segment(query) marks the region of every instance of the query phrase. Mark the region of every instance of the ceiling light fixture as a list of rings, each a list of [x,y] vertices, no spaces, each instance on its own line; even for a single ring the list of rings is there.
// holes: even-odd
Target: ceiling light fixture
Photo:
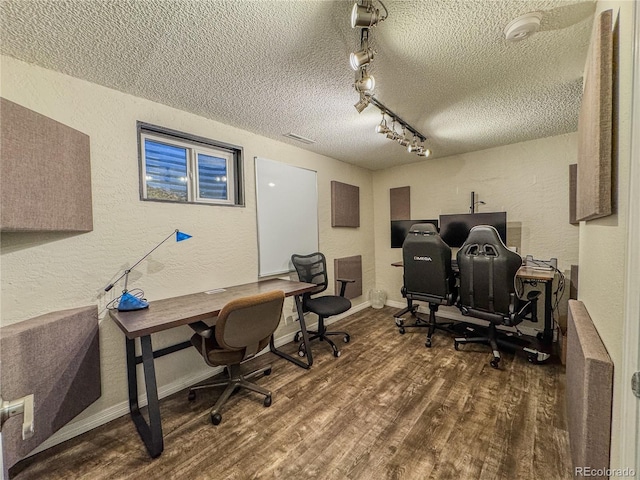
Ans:
[[[350,54],[350,64],[352,69],[357,71],[361,67],[368,65],[373,59],[374,55],[374,51],[368,47],[359,51]]]
[[[400,145],[404,147],[407,147],[412,142],[408,139],[406,131],[406,126],[403,125],[402,129],[402,133],[401,137],[397,140]]]
[[[375,79],[372,75],[368,75],[366,68],[361,68],[359,76],[360,78],[356,80],[354,85],[355,89],[359,92],[366,93],[370,93],[375,87]]]
[[[407,147],[407,151],[410,153],[414,153],[419,151],[420,149],[419,140],[416,135],[414,135],[412,140],[408,146]]]
[[[378,100],[375,96],[372,95],[367,97],[368,102],[380,110],[383,114],[383,118],[380,124],[376,126],[376,132],[384,133],[383,129],[387,124],[386,118],[389,117],[392,123],[391,128],[385,133],[388,139],[396,141],[407,148],[409,152],[415,153],[420,156],[427,157],[431,155],[431,150],[425,148],[424,143],[427,137],[401,118]],[[395,127],[397,122],[402,128],[402,134],[398,133]],[[407,131],[413,136],[410,141]]]
[[[386,137],[391,140],[397,140],[397,139],[399,136],[395,129],[395,118],[393,118],[392,125],[391,129],[386,133]]]
[[[387,134],[391,131],[387,125],[385,114],[383,111],[382,115],[382,119],[379,125],[376,126],[376,133]]]
[[[354,106],[359,113],[363,112],[370,103],[381,111],[382,117],[380,124],[376,126],[375,131],[385,135],[388,139],[396,141],[410,152],[425,157],[430,156],[431,150],[425,148],[424,143],[427,137],[397,115],[376,99],[372,92],[375,82],[374,77],[367,72],[374,55],[374,50],[369,47],[369,28],[386,19],[389,15],[386,7],[380,0],[376,0],[384,9],[384,16],[380,15],[380,11],[372,5],[375,0],[359,0],[352,9],[351,18],[352,28],[361,27],[360,36],[360,50],[350,54],[350,65],[356,72],[354,87],[359,94],[359,99]],[[395,126],[397,122],[402,128],[402,134],[397,133]],[[387,124],[387,115],[393,123],[390,129]]]
[[[379,10],[373,6],[372,0],[360,0],[360,3],[355,3],[352,9],[351,18],[351,28],[362,27],[367,28],[374,27],[378,23],[385,20],[388,16],[388,12],[385,5],[381,1],[377,0],[383,8],[385,13],[382,17]]]
[[[417,153],[417,155],[423,157],[428,158],[431,154],[432,153],[430,149],[424,147],[424,143],[420,148]]]
[[[358,113],[362,113],[363,110],[369,105],[370,101],[368,96],[363,93],[360,94],[360,99],[354,105],[354,106],[358,112]]]
[[[370,64],[373,59],[375,54],[374,50],[369,47],[368,36],[368,29],[364,28],[361,30],[360,41],[360,50],[350,54],[350,65],[353,70],[357,71],[361,68],[365,67]]]

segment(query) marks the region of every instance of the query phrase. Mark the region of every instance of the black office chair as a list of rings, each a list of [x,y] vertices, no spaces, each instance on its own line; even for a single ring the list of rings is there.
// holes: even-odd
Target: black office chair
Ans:
[[[327,295],[313,298],[311,297],[326,290],[328,286],[328,280],[325,256],[319,252],[306,255],[293,254],[291,259],[301,282],[313,283],[317,285],[315,289],[308,293],[303,294],[303,311],[318,314],[318,324],[317,331],[309,331],[310,340],[319,339],[326,342],[332,347],[334,357],[340,357],[340,351],[329,336],[342,335],[345,343],[350,342],[350,335],[346,332],[327,332],[324,322],[326,318],[346,312],[351,308],[351,301],[344,297],[346,285],[355,281],[350,279],[337,279],[341,284],[340,295]],[[300,343],[298,355],[304,357],[306,353],[304,343]],[[299,342],[301,338],[300,330],[295,336],[294,341]]]
[[[436,328],[450,326],[451,322],[443,324],[436,323],[436,313],[440,305],[453,305],[457,296],[456,281],[451,259],[451,249],[440,237],[435,226],[430,223],[412,225],[403,245],[404,284],[401,290],[402,295],[407,299],[407,307],[394,315],[400,334],[404,334],[406,328],[417,327],[427,327],[428,331],[425,345],[430,348],[432,344],[432,336]],[[428,322],[421,318],[417,312],[418,306],[415,301],[428,302],[430,312]],[[402,316],[410,312],[415,322],[407,325]]]
[[[248,381],[262,373],[268,376],[271,372],[271,364],[243,375],[240,363],[254,356],[268,345],[271,336],[278,326],[281,318],[285,293],[280,290],[273,291],[232,300],[224,306],[217,317],[215,326],[210,327],[201,321],[188,325],[196,332],[191,338],[191,342],[209,366],[227,366],[228,378],[223,380],[190,388],[188,397],[191,402],[196,398],[196,390],[223,386],[227,386],[210,412],[211,422],[217,426],[222,420],[220,412],[223,405],[237,388],[243,388],[251,390],[266,396],[263,403],[266,408],[272,404],[272,392]]]
[[[455,338],[454,345],[457,351],[460,344],[471,343],[485,343],[490,345],[493,351],[493,358],[490,363],[493,368],[498,368],[500,360],[499,345],[511,349],[522,349],[528,354],[531,361],[538,352],[524,345],[509,340],[508,336],[498,335],[496,325],[517,326],[528,315],[536,318],[538,291],[530,291],[526,300],[517,297],[515,289],[515,276],[522,263],[520,255],[508,249],[503,243],[494,227],[486,225],[480,225],[472,228],[465,242],[457,254],[457,262],[460,273],[459,301],[458,306],[463,314],[489,321],[488,331],[485,336]]]

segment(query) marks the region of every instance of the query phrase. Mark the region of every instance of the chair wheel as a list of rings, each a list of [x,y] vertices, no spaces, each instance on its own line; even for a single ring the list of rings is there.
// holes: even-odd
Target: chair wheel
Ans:
[[[396,318],[395,321],[396,326],[401,327],[403,326],[404,322],[405,321],[401,318]]]
[[[336,358],[340,357],[341,353],[339,350],[334,350],[333,354]]]
[[[300,341],[301,339],[301,332],[297,332],[294,337],[294,340],[296,343]]]
[[[346,334],[345,335],[343,339],[344,343],[349,343],[350,341],[350,335]]]
[[[490,363],[491,367],[495,368],[493,369],[498,369],[499,365],[499,359],[492,359]]]
[[[268,396],[266,396],[263,402],[264,407],[270,407],[272,403],[272,396],[270,395]]]
[[[305,357],[306,355],[306,351],[304,350],[298,350],[298,356],[301,357]]]
[[[222,418],[220,414],[218,413],[216,413],[211,415],[211,421],[213,425],[219,425],[221,422]]]
[[[454,341],[454,348],[457,352],[459,349],[459,343],[456,341]]]
[[[189,390],[188,396],[188,400],[190,401],[194,401],[196,398],[196,391],[194,390],[190,391]]]
[[[432,342],[430,338],[427,338],[426,343],[425,341],[425,345],[427,348],[431,348],[432,346]]]
[[[540,363],[538,360],[537,355],[531,355],[527,357],[529,358],[528,359],[529,363],[535,364],[539,364]]]
[[[272,373],[272,369],[270,368],[268,368],[268,369],[264,371],[264,375],[267,376],[271,374]]]
[[[399,329],[399,333],[402,335],[406,334],[405,333],[405,328],[401,327]]]

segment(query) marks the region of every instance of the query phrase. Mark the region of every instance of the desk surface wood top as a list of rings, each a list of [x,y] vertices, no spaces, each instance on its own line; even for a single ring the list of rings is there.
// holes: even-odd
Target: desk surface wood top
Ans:
[[[308,283],[277,279],[273,279],[242,285],[212,290],[208,292],[203,292],[149,302],[149,308],[135,311],[123,312],[116,310],[110,310],[110,316],[122,330],[128,338],[132,339],[216,316],[226,303],[236,298],[253,295],[275,290],[283,290],[286,296],[298,295],[313,289],[316,285]]]
[[[522,279],[542,281],[550,281],[554,280],[555,275],[555,271],[551,270],[537,268],[529,266],[523,266],[518,269],[516,276]]]

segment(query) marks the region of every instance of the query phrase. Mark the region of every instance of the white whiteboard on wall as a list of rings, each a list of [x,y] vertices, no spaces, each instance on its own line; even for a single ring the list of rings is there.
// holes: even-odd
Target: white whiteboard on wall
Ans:
[[[266,159],[255,157],[257,218],[258,230],[259,277],[289,272],[293,269],[290,260],[293,253],[306,254],[318,251],[318,208],[317,173],[314,171]]]

